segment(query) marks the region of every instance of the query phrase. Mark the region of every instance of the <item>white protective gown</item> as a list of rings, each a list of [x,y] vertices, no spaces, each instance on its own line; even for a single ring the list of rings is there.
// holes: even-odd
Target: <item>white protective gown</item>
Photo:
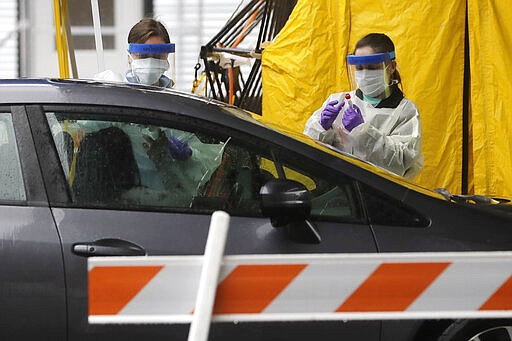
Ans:
[[[347,102],[335,121],[331,129],[325,130],[319,123],[322,111],[329,102],[336,100],[340,102],[345,100],[345,92],[333,94],[323,103],[322,107],[313,113],[306,123],[304,134],[335,147],[340,150],[351,154],[357,157],[408,179],[413,179],[419,174],[423,167],[423,158],[421,150],[421,124],[418,110],[415,104],[404,97],[399,89],[395,88],[394,96],[397,103],[396,107],[375,107],[357,96],[355,91],[350,92],[352,102],[360,108],[365,122],[355,128],[350,132],[344,128],[341,122]]]

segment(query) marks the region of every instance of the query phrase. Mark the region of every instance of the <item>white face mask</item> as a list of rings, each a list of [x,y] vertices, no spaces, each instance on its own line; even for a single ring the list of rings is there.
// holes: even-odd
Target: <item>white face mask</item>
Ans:
[[[374,70],[364,69],[362,70],[355,70],[355,77],[357,85],[362,92],[367,96],[372,97],[377,97],[380,95],[386,90],[387,86],[385,79],[385,71],[381,69]]]
[[[132,59],[131,63],[131,67],[133,76],[137,79],[139,83],[148,85],[152,85],[156,84],[165,71],[169,68],[169,62],[165,59],[147,58],[142,59]]]

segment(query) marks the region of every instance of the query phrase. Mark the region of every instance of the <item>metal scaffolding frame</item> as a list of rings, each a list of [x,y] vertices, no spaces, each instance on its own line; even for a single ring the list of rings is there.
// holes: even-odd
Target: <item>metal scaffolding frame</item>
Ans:
[[[206,96],[261,114],[262,108],[261,55],[266,45],[274,39],[283,27],[298,0],[252,0],[244,7],[234,14],[222,29],[205,45],[201,47],[200,57],[204,65],[204,72],[206,76]],[[240,68],[233,59],[231,65],[221,65],[218,56],[223,53],[246,58],[255,59],[248,76],[244,77]],[[237,47],[254,29],[259,29],[258,39],[254,49],[242,49]]]

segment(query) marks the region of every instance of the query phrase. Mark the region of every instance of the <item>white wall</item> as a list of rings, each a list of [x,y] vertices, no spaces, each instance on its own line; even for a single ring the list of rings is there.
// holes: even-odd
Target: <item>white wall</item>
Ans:
[[[26,0],[29,14],[30,26],[27,33],[27,44],[29,48],[27,52],[27,66],[26,75],[36,77],[59,77],[58,60],[55,45],[55,31],[53,5],[53,1],[47,0]],[[123,73],[127,66],[126,39],[130,28],[139,20],[143,12],[143,2],[139,0],[115,0],[115,26],[114,31],[116,48],[112,50],[105,50],[105,68]],[[91,78],[98,70],[96,50],[75,50],[79,78]],[[81,0],[89,4],[89,0]]]
[[[17,24],[17,0],[1,0],[0,3],[0,78],[16,78],[18,75],[18,64],[17,49],[18,45]]]

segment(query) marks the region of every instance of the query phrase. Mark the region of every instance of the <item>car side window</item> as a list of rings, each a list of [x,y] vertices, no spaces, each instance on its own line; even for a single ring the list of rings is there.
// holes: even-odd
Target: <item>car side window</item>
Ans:
[[[83,119],[72,119],[72,114],[60,113],[47,113],[47,118],[65,176],[67,180],[73,202],[80,205],[122,207],[138,206],[173,207],[190,208],[194,198],[220,164],[224,142],[202,143],[195,134],[181,130],[164,127],[126,122]]]
[[[395,199],[391,198],[384,193],[367,185],[361,184],[361,191],[364,199],[368,217],[370,224],[377,225],[397,226],[406,227],[426,227],[430,224],[430,220],[422,215],[412,208]]]
[[[262,186],[269,180],[278,177],[275,165],[268,151],[259,151],[236,142],[230,137],[221,138],[208,134],[160,126],[129,122],[76,119],[72,120],[70,114],[60,113],[47,113],[47,118],[69,187],[73,202],[81,206],[97,206],[127,209],[143,207],[183,209],[207,212],[221,209],[236,215],[261,216],[259,193]],[[329,218],[350,217],[358,214],[349,184],[342,183],[333,184],[309,174],[285,161],[284,165],[286,177],[302,182],[314,194],[312,216]]]
[[[322,220],[345,221],[356,222],[361,220],[362,215],[361,206],[352,181],[348,178],[344,177],[340,174],[334,179],[325,180],[324,167],[317,165],[309,165],[313,167],[315,172],[311,169],[305,170],[305,160],[286,160],[279,165],[283,168],[284,176],[287,179],[297,181],[301,183],[309,190],[312,195],[312,200],[311,217]],[[268,170],[277,178],[277,171],[275,163],[264,159],[262,166],[263,168]],[[317,173],[324,173],[320,177]],[[297,168],[297,164],[302,165]]]
[[[18,201],[22,201],[26,200],[25,190],[18,151],[17,148],[13,125],[12,118],[10,113],[0,113],[0,196],[0,200]]]

